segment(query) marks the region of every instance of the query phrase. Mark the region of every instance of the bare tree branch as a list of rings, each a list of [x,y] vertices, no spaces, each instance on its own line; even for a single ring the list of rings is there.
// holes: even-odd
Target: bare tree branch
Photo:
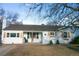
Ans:
[[[66,5],[68,4],[63,4],[64,7],[71,9],[75,11],[79,11],[79,7],[77,8],[70,6]],[[78,5],[79,5],[79,4],[78,3]]]

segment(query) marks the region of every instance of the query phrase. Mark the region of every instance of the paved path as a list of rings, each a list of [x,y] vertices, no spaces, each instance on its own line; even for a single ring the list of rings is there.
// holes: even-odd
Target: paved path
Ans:
[[[8,52],[14,48],[15,48],[15,45],[0,45],[0,56],[2,56],[6,54]]]

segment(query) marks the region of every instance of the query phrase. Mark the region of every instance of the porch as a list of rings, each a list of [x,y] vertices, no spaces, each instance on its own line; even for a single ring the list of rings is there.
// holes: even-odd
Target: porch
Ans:
[[[25,43],[42,43],[42,39],[43,35],[42,32],[23,32],[24,42]]]

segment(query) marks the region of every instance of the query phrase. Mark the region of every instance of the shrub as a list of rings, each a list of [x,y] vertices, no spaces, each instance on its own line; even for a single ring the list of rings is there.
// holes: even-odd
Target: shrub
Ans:
[[[74,44],[79,44],[79,36],[77,37],[75,37],[74,40],[73,40],[69,43]]]
[[[51,39],[49,42],[49,45],[52,45],[53,43]]]
[[[59,44],[59,41],[57,40],[56,44]]]
[[[25,43],[28,42],[28,41],[24,36]]]

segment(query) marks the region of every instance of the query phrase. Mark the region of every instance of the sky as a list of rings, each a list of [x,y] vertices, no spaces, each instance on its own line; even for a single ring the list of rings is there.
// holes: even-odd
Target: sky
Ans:
[[[10,12],[12,15],[13,13],[18,13],[19,15],[18,21],[22,21],[23,22],[23,24],[36,24],[36,25],[40,25],[40,24],[46,24],[48,21],[50,21],[50,20],[59,20],[59,19],[57,19],[57,17],[53,11],[52,17],[49,17],[48,19],[44,19],[44,18],[42,18],[42,17],[44,17],[45,15],[50,15],[51,14],[51,9],[53,5],[55,5],[55,4],[52,5],[52,4],[49,3],[49,4],[45,4],[45,3],[42,4],[35,9],[35,6],[40,4],[36,4],[36,5],[33,4],[27,3],[25,5],[24,3],[3,3],[2,4],[0,3],[0,8],[3,8],[5,11],[7,15],[7,12]],[[72,11],[69,9],[66,8],[65,11],[63,12],[63,14],[66,14]],[[77,4],[71,3],[67,5],[69,5],[76,8],[76,7],[79,7]],[[34,11],[30,11],[30,13],[29,13],[29,8],[31,7],[31,8],[34,8]],[[42,12],[40,12],[38,14],[37,9],[38,11],[40,10],[40,7]],[[74,14],[74,17],[75,15],[78,15],[79,12]],[[39,14],[41,15],[41,18],[40,18]],[[56,14],[59,15],[59,12]],[[64,8],[58,9],[60,10]],[[40,6],[42,5],[42,8]],[[60,18],[62,15],[60,15]],[[44,21],[41,21],[41,19]],[[63,24],[63,21],[62,24]],[[54,9],[53,9],[54,10]],[[29,15],[28,14],[29,14]],[[28,15],[28,16],[27,16]],[[65,22],[66,22],[66,21]]]
[[[14,13],[18,13],[19,15],[18,21],[22,21],[24,25],[25,24],[34,24],[38,25],[41,24],[45,24],[46,22],[47,21],[41,22],[39,22],[40,18],[39,20],[38,16],[31,12],[29,16],[27,16],[27,15],[29,11],[28,8],[31,6],[28,4],[26,4],[26,7],[21,5],[23,4],[22,3],[18,4],[19,3],[2,3],[1,5],[0,3],[0,8],[2,8],[7,12]]]

